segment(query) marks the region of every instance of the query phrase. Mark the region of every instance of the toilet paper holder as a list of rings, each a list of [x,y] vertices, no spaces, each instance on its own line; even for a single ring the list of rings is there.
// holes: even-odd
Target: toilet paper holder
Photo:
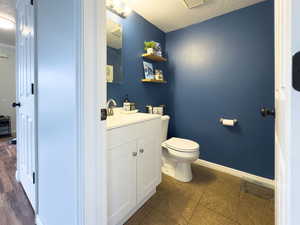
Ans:
[[[234,126],[235,125],[239,122],[238,121],[237,119],[233,119]],[[219,122],[222,124],[223,124],[223,120],[224,120],[226,119],[224,118],[220,118]],[[230,120],[231,119],[227,119],[225,120]]]

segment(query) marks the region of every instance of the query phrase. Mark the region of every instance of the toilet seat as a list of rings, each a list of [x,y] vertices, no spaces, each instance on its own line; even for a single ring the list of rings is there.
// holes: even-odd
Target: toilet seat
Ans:
[[[199,144],[193,141],[187,139],[177,138],[173,137],[164,142],[164,144],[166,147],[175,151],[184,152],[189,153],[199,151]]]

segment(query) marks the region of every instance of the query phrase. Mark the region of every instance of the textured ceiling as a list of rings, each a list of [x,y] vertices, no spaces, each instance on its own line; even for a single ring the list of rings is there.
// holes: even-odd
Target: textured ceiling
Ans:
[[[183,0],[123,0],[135,11],[142,16],[147,20],[155,25],[165,32],[169,32],[197,23],[240,9],[257,3],[265,1],[266,0],[205,0],[204,4],[194,8],[190,9],[187,8]],[[203,0],[189,0],[195,4],[196,4],[196,1],[203,2]]]
[[[204,4],[194,8],[190,9],[187,8],[182,0],[125,0],[132,9],[165,32],[169,32],[175,30],[219,16],[257,3],[261,2],[266,0],[205,0]],[[16,0],[0,0],[0,16],[15,19],[15,4]],[[0,43],[10,45],[15,45],[15,31],[9,31],[0,29]],[[198,0],[193,0],[194,2]]]
[[[11,20],[15,20],[15,1],[17,0],[0,0],[0,17],[2,17],[7,18]],[[15,31],[13,30],[6,30],[0,29],[0,43],[2,44],[11,45],[15,45]]]

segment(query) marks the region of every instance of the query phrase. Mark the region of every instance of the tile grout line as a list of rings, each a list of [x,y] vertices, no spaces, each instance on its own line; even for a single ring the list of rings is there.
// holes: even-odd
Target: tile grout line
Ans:
[[[201,201],[204,197],[205,194],[207,190],[205,190],[209,187],[206,187],[198,201],[196,205],[193,210],[193,211],[188,221],[187,221],[189,225],[190,222],[193,217],[197,207],[199,206]]]
[[[202,205],[203,207],[211,211],[212,212],[213,212],[218,215],[223,217],[224,218],[225,218],[231,221],[232,222],[240,224],[238,221],[237,215],[239,214],[237,213],[236,213],[235,217],[236,220],[233,219],[218,212],[204,205]],[[238,212],[240,203],[241,190],[241,186],[239,192],[238,196],[239,198],[237,206],[237,212]]]
[[[240,209],[241,201],[242,191],[242,187],[243,183],[242,185],[243,180],[241,178],[241,181],[239,193],[239,197],[238,206],[236,214],[236,221],[238,225],[240,225],[239,218]]]
[[[137,224],[139,225],[143,225],[143,223],[146,219],[148,216],[149,214],[150,216],[150,213],[154,211],[154,208],[150,207],[148,208],[150,208],[149,211],[150,212],[147,212],[145,216],[144,216],[142,220],[141,218],[141,221]]]

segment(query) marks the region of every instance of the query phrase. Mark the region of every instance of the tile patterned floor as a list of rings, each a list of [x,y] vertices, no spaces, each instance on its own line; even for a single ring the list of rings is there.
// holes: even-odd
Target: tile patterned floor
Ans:
[[[16,150],[15,145],[8,145],[7,142],[8,139],[0,139],[0,225],[34,225],[34,216],[33,211],[28,200],[25,195],[20,184],[16,182],[15,178],[16,164]]]
[[[244,181],[236,177],[196,165],[193,165],[193,170],[194,178],[192,182],[188,183],[182,183],[177,181],[170,177],[164,175],[162,183],[158,187],[157,192],[140,210],[127,221],[126,225],[274,225],[274,199],[269,197],[273,195],[273,190],[267,190],[269,194],[267,198],[258,197],[258,195],[247,193],[241,188]]]

